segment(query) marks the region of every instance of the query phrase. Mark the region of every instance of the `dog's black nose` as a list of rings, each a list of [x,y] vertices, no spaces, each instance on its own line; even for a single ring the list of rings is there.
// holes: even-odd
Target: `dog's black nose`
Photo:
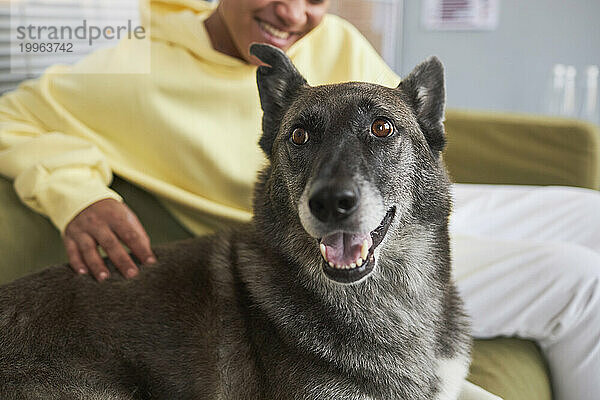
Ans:
[[[332,183],[318,183],[314,184],[309,197],[309,207],[313,215],[322,222],[332,222],[341,220],[352,214],[358,207],[360,198],[358,188],[352,182],[344,181],[337,181]]]

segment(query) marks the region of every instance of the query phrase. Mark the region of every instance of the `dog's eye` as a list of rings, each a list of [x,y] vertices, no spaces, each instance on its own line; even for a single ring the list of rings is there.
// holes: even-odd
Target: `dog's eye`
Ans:
[[[393,133],[393,128],[392,123],[387,120],[382,118],[378,118],[372,123],[371,130],[372,134],[376,136],[381,138],[389,136]]]
[[[297,145],[301,145],[305,144],[308,140],[309,136],[307,131],[301,128],[296,128],[292,133],[291,138],[292,142]]]

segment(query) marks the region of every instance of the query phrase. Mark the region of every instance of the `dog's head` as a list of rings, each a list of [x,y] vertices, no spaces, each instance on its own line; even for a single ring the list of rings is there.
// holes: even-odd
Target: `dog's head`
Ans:
[[[395,88],[357,82],[310,87],[283,51],[268,45],[254,43],[249,51],[269,66],[260,66],[256,74],[263,114],[263,134],[259,142],[271,164],[261,175],[263,193],[256,194],[263,199],[262,209],[266,207],[283,240],[307,244],[323,254],[320,269],[330,280],[342,283],[356,283],[374,271],[380,257],[386,254],[386,248],[391,248],[404,227],[417,224],[446,229],[449,210],[448,182],[441,158],[445,140],[443,122],[445,94],[442,63],[433,57],[422,63]],[[261,212],[255,203],[255,213]]]

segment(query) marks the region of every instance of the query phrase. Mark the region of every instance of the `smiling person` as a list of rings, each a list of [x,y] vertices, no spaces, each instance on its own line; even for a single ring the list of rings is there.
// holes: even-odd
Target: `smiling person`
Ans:
[[[250,44],[254,42],[267,43],[286,51],[296,42],[315,28],[323,19],[328,6],[328,1],[322,0],[315,0],[299,7],[293,4],[289,6],[284,4],[278,5],[273,2],[263,1],[221,1],[216,10],[204,22],[213,47],[217,51],[248,62],[255,65],[258,61],[249,52]]]
[[[257,169],[266,161],[257,144],[261,129],[261,113],[256,82],[256,60],[248,53],[251,42],[265,42],[285,50],[310,85],[352,81],[365,81],[395,87],[400,80],[352,25],[327,13],[328,1],[306,0],[222,0],[217,6],[193,0],[158,0],[142,4],[143,23],[151,35],[150,73],[124,74],[119,67],[124,64],[144,70],[141,44],[133,40],[121,41],[116,47],[95,52],[74,66],[53,66],[39,79],[28,81],[0,99],[0,173],[12,180],[21,202],[49,218],[61,234],[63,243],[34,238],[40,222],[28,215],[12,225],[26,232],[24,240],[0,243],[5,261],[14,264],[45,247],[64,246],[72,269],[81,274],[89,273],[101,281],[111,277],[99,248],[125,277],[134,277],[140,271],[122,243],[143,263],[153,264],[154,258],[146,228],[158,215],[141,222],[119,193],[109,186],[114,174],[157,197],[184,235],[207,233],[225,224],[250,220],[252,187]],[[454,263],[460,291],[472,316],[476,336],[518,335],[538,340],[551,366],[556,399],[594,399],[600,389],[596,378],[600,373],[600,269],[600,201],[597,193],[579,190],[454,185],[455,211],[451,222]]]

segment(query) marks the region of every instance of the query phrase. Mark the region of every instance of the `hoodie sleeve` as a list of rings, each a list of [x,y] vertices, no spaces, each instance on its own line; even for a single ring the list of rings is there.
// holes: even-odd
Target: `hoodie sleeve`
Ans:
[[[97,146],[86,137],[86,121],[73,116],[57,96],[57,79],[61,81],[60,87],[67,87],[75,84],[76,75],[69,73],[69,67],[57,66],[49,69],[41,78],[24,82],[16,90],[0,97],[0,174],[14,181],[15,190],[22,201],[34,210],[47,216],[62,233],[69,222],[81,211],[93,203],[102,199],[111,198],[121,201],[121,196],[108,188],[112,178],[112,173],[106,158]],[[70,97],[70,103],[83,100]]]

